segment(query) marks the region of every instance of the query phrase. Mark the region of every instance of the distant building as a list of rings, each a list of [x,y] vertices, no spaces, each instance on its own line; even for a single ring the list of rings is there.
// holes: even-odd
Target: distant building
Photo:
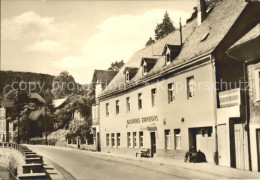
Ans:
[[[9,111],[14,107],[14,103],[13,101],[9,101],[5,100],[0,103],[0,142],[13,142],[14,127],[13,120],[12,122],[9,116]]]
[[[107,86],[112,80],[118,72],[119,71],[105,70],[95,70],[93,75],[92,82],[92,86],[94,87],[95,91],[95,103],[92,107],[92,127],[94,146],[95,146],[97,151],[100,151],[100,140],[99,125],[99,121],[100,109],[98,97],[101,93]]]
[[[179,31],[175,31],[153,44],[135,53],[98,97],[99,107],[99,128],[102,152],[121,153],[133,156],[142,148],[149,148],[151,157],[178,158],[183,160],[185,152],[192,146],[204,153],[208,162],[214,162],[219,165],[248,170],[259,170],[260,165],[259,128],[259,103],[258,99],[259,79],[258,69],[259,65],[259,43],[240,49],[240,57],[245,56],[243,60],[232,55],[227,51],[242,38],[260,22],[260,3],[248,2],[241,0],[233,0],[213,1],[207,9],[205,0],[198,0],[198,17],[185,25],[182,29],[181,40]],[[250,107],[247,101],[247,92],[239,83],[247,76],[250,81]],[[250,59],[250,55],[255,59],[253,63],[245,66],[248,71],[244,69],[245,61]],[[258,37],[257,33],[252,37]]]

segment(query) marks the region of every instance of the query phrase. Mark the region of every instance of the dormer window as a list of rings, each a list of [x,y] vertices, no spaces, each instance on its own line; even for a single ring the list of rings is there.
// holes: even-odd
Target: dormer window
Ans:
[[[143,75],[146,75],[147,73],[147,65],[144,61],[143,68]]]
[[[138,70],[138,68],[132,67],[125,67],[124,73],[125,75],[125,81],[128,82],[135,76]]]
[[[143,58],[141,64],[143,75],[145,75],[153,68],[157,61],[157,59],[153,58]]]
[[[129,77],[129,71],[126,71],[126,82],[129,82],[130,78]]]
[[[163,56],[165,56],[165,65],[169,65],[179,54],[181,50],[181,46],[179,45],[174,45],[166,44],[162,53]]]

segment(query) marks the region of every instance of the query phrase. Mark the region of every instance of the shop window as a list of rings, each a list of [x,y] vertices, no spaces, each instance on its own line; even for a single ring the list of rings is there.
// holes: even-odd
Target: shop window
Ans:
[[[120,133],[117,133],[117,147],[120,147]]]
[[[137,136],[136,132],[133,132],[133,147],[137,147]]]
[[[165,130],[165,149],[170,149],[170,143],[171,139],[170,136],[171,138],[170,134],[170,130]]]
[[[139,93],[138,96],[138,108],[139,110],[142,109],[142,93]]]
[[[116,103],[116,114],[119,114],[119,100],[117,100]]]
[[[106,116],[109,116],[109,103],[106,103]]]
[[[156,102],[156,88],[155,88],[151,90],[151,96],[152,102],[152,106],[155,106]]]
[[[139,132],[139,147],[143,147],[143,132]]]
[[[106,143],[107,147],[110,146],[110,141],[109,134],[106,134]]]
[[[176,129],[174,130],[175,142],[175,149],[178,149],[176,150],[181,149],[181,136],[180,131],[181,133],[180,129]]]
[[[169,83],[168,86],[168,103],[175,101],[174,100],[174,92],[173,87],[174,89],[174,83]]]
[[[194,95],[195,87],[194,77],[192,76],[193,77],[188,77],[187,80],[187,92],[188,98],[194,97],[195,93]]]
[[[115,147],[115,137],[113,132],[111,135],[112,145],[112,147]]]
[[[127,141],[128,147],[131,147],[131,133],[129,131],[127,134]]]
[[[256,69],[258,70],[255,70],[255,83],[256,97],[256,101],[260,102],[260,69]]]
[[[130,110],[130,97],[127,97],[126,100],[126,107],[128,113]]]

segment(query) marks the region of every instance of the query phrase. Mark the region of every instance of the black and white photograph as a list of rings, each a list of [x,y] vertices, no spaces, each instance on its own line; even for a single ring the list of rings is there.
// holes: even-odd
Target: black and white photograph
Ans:
[[[190,179],[260,179],[260,0],[0,0],[1,17],[0,76],[0,180],[161,180]]]

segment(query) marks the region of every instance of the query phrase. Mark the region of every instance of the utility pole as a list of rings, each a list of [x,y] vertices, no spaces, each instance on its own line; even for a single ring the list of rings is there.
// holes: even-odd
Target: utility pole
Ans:
[[[18,128],[17,131],[18,129],[17,134],[17,144],[20,144],[20,112],[21,114],[20,109],[20,87],[21,79],[19,79],[18,92],[17,94],[18,98],[17,97],[18,101]]]
[[[45,104],[45,139],[46,147],[48,145],[47,136],[47,112],[46,114],[47,108]]]

